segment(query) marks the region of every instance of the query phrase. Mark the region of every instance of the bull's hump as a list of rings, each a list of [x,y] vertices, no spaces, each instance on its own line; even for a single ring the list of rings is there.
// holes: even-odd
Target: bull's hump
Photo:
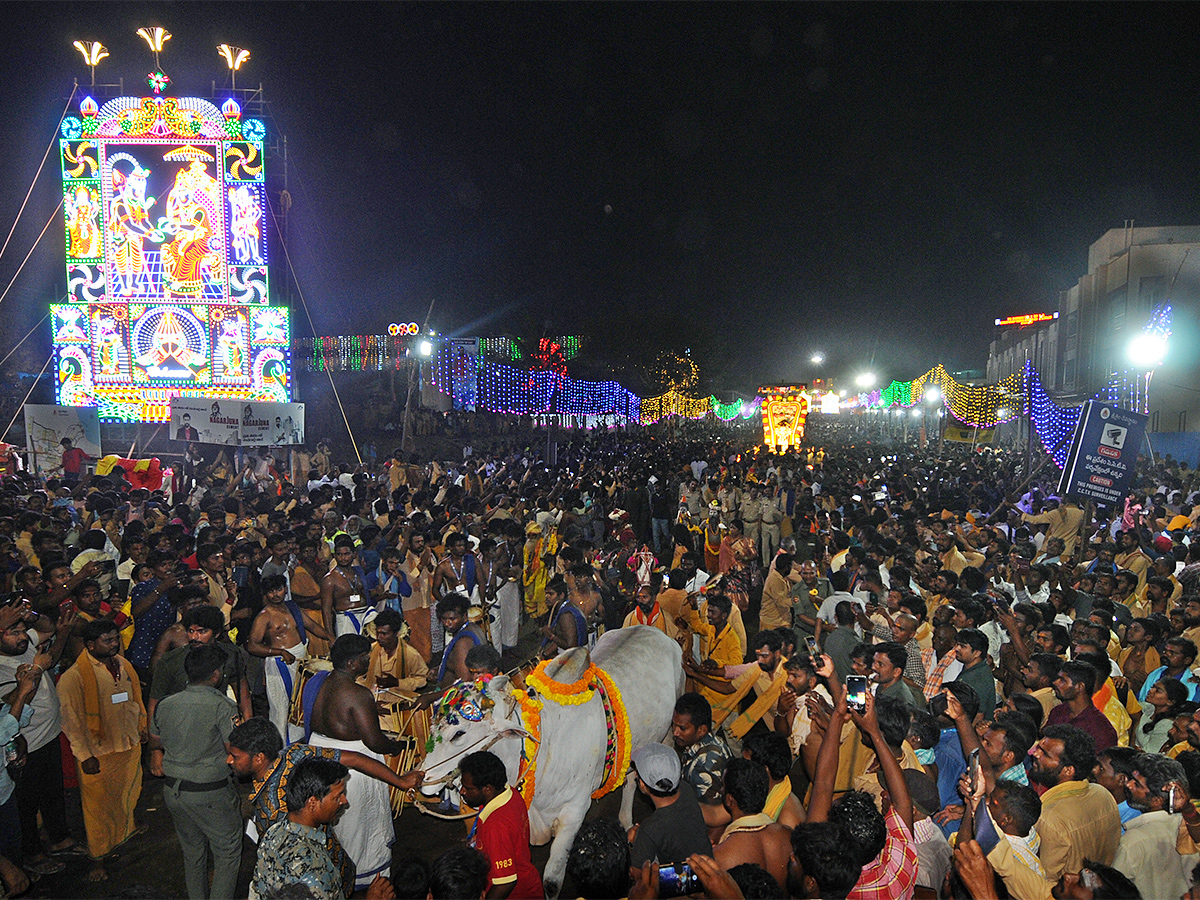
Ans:
[[[544,668],[544,674],[553,681],[566,685],[573,684],[583,678],[591,664],[590,656],[586,647],[575,647],[558,655]]]

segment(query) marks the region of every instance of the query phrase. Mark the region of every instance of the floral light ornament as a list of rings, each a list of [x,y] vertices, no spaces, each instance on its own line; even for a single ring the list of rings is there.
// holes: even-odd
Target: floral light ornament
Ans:
[[[171,84],[171,79],[161,71],[156,71],[147,75],[146,80],[148,85],[153,89],[155,94],[160,94]]]
[[[218,53],[224,58],[231,73],[231,89],[236,90],[236,73],[240,68],[242,64],[249,60],[251,54],[249,50],[232,46],[223,42],[217,46]]]
[[[95,69],[99,62],[110,55],[106,48],[98,41],[85,42],[77,40],[72,44],[82,55],[85,63],[91,70],[91,85],[95,87]]]
[[[144,39],[154,55],[155,68],[160,68],[159,55],[163,49],[165,42],[171,39],[172,35],[164,28],[156,26],[157,27],[144,27],[137,29],[136,34]]]

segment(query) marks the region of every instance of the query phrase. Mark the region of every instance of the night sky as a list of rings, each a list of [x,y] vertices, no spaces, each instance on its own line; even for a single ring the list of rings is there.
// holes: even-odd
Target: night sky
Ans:
[[[141,94],[153,60],[135,28],[161,24],[174,34],[161,59],[175,95],[204,95],[229,78],[214,45],[223,41],[252,50],[238,86],[263,83],[273,111],[268,126],[288,135],[293,206],[289,249],[320,333],[379,331],[390,321],[420,319],[435,299],[434,326],[451,334],[586,333],[613,356],[691,347],[709,388],[751,388],[759,382],[808,380],[815,373],[807,358],[818,348],[828,356],[823,373],[844,378],[872,364],[882,378],[913,378],[938,361],[954,368],[983,368],[996,316],[1054,308],[1056,294],[1084,274],[1087,246],[1111,227],[1197,223],[1197,15],[1192,5],[805,4],[116,4],[6,4],[0,131],[6,174],[0,182],[0,240],[8,231],[76,78],[89,79],[72,39],[98,39],[110,49],[97,80],[125,79],[128,94]],[[57,220],[2,305],[0,332],[19,339],[64,287],[62,219]],[[7,284],[61,195],[56,145],[0,267],[0,289]],[[281,284],[283,260],[275,256],[272,283]]]

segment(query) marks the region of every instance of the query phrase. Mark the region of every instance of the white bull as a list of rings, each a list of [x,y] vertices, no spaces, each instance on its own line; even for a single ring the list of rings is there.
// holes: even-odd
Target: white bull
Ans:
[[[535,790],[529,809],[532,842],[538,846],[554,840],[543,877],[547,897],[556,897],[564,879],[568,852],[591,804],[591,794],[603,784],[607,738],[604,705],[598,693],[581,705],[564,705],[545,697],[540,722],[540,742],[536,758]],[[605,633],[594,647],[590,659],[612,679],[622,698],[630,722],[631,750],[663,740],[669,733],[675,703],[684,688],[680,646],[658,629],[638,625]],[[525,730],[509,678],[500,675],[488,684],[486,692],[495,705],[478,723],[456,715],[456,723],[436,722],[434,747],[423,763],[427,785],[421,789],[429,796],[437,795],[451,778],[461,756],[487,748],[505,763],[510,784],[516,784],[521,768],[521,755]],[[562,670],[564,683],[577,680],[587,667],[588,650],[575,647],[559,655],[549,669]],[[626,779],[619,816],[624,827],[631,826],[634,781]]]

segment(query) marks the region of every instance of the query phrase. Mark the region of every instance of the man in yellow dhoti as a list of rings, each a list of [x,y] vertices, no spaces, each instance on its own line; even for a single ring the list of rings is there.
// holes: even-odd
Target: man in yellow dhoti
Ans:
[[[148,739],[148,724],[138,676],[130,663],[118,655],[120,640],[117,626],[107,619],[98,619],[83,626],[84,651],[61,677],[58,690],[62,713],[62,726],[77,761],[84,820],[93,867],[88,880],[103,880],[106,876],[102,859],[137,832],[133,813],[142,787],[141,744]]]

